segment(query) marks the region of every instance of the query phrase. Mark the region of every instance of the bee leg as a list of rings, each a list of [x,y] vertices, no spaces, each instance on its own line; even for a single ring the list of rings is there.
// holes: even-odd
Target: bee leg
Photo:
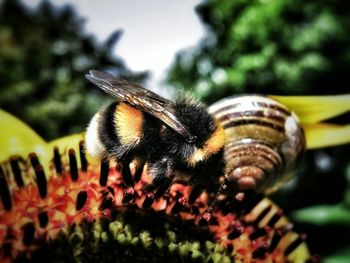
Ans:
[[[154,183],[150,183],[146,184],[143,188],[143,189],[146,193],[150,193],[154,191],[155,191],[156,187],[157,188]]]
[[[164,195],[171,185],[172,181],[172,179],[168,178],[163,178],[162,182],[161,183],[161,184],[157,190],[155,194],[155,198],[159,198]]]
[[[195,185],[192,190],[189,197],[189,204],[193,204],[195,201],[200,195],[204,190],[204,187],[200,185]]]
[[[227,176],[224,176],[223,181],[221,182],[217,185],[214,184],[214,189],[210,189],[212,190],[210,191],[215,193],[215,195],[213,199],[210,203],[207,211],[209,212],[207,213],[212,213],[212,212],[219,203],[220,198],[218,198],[222,195],[225,195],[225,191],[228,195],[227,191],[229,180]]]
[[[124,158],[118,162],[122,163],[121,164],[121,172],[123,180],[125,184],[125,185],[129,186],[133,186],[134,184],[134,180],[133,180],[129,165],[130,165],[131,160]]]
[[[173,181],[174,175],[175,175],[173,167],[173,163],[170,158],[165,157],[160,160],[150,164],[149,167],[149,172],[153,173],[152,176],[153,177],[152,182],[153,187],[157,189],[156,193],[155,194],[155,198],[158,198],[165,194],[165,193],[169,188],[171,185]]]
[[[134,181],[137,182],[141,179],[141,176],[145,165],[145,161],[143,160],[138,160],[136,166],[134,177]]]

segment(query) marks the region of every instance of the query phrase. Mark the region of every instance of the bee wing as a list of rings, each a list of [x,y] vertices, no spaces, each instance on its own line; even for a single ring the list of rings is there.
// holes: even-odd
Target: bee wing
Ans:
[[[191,136],[186,127],[177,119],[172,101],[166,99],[139,85],[113,76],[104,72],[94,70],[90,70],[90,74],[86,74],[86,78],[107,93],[119,101],[125,102],[142,111],[149,113],[161,121],[166,125],[186,138],[186,139],[191,140]]]

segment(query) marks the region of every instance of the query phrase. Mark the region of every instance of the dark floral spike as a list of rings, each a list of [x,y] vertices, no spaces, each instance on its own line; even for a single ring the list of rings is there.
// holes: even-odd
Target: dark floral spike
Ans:
[[[3,172],[2,168],[0,166],[0,195],[4,208],[8,211],[10,211],[12,208],[12,204],[11,195],[9,190],[7,181]]]
[[[278,210],[269,221],[267,224],[270,228],[273,228],[274,226],[283,215],[283,211],[282,210]]]
[[[268,251],[268,246],[266,245],[261,245],[261,246],[257,248],[257,249],[253,251],[252,256],[253,259],[262,258]]]
[[[228,237],[228,239],[232,240],[238,238],[244,231],[244,227],[243,227],[239,225],[238,226],[234,226],[232,231],[229,233],[227,237]]]
[[[69,165],[71,177],[73,181],[77,181],[78,179],[78,173],[77,162],[75,153],[74,149],[70,149],[69,152]]]
[[[269,206],[265,208],[259,215],[256,219],[254,223],[258,225],[263,218],[270,212],[272,207],[270,206]]]
[[[272,228],[270,228],[266,226],[265,227],[258,229],[249,235],[249,239],[251,240],[255,240],[268,234],[271,229]]]
[[[44,212],[40,212],[38,215],[39,223],[41,228],[46,228],[49,222],[49,217],[47,211],[42,211]]]
[[[273,236],[270,243],[269,249],[269,253],[271,253],[275,250],[279,243],[283,235],[282,236],[282,231],[278,231],[277,229],[273,235]]]
[[[80,161],[81,163],[81,170],[84,172],[86,172],[88,167],[88,164],[85,153],[85,145],[84,141],[80,141],[79,144]]]
[[[56,147],[58,146],[54,147],[54,158],[53,160],[54,164],[57,174],[61,174],[62,172],[62,167],[61,156],[60,156],[58,147]]]
[[[270,243],[269,252],[272,253],[276,248],[283,237],[285,235],[293,229],[293,225],[291,224],[289,224],[287,225],[281,229],[276,229],[274,233]]]
[[[300,244],[306,240],[306,236],[307,235],[303,234],[299,236],[293,241],[293,242],[289,244],[289,246],[285,249],[284,254],[285,255],[287,256],[295,250]]]
[[[32,166],[34,169],[38,166],[40,165],[39,159],[36,153],[30,153],[29,156],[30,161]]]
[[[35,168],[33,167],[35,174],[38,187],[40,197],[42,198],[46,198],[47,196],[47,182],[43,166],[39,164]]]
[[[23,244],[27,246],[31,245],[34,239],[35,231],[35,227],[33,223],[28,223],[23,226]]]
[[[28,155],[32,166],[32,168],[34,171],[38,188],[39,194],[42,199],[46,197],[47,195],[47,182],[46,177],[43,166],[40,164],[39,159],[36,153],[32,153]]]
[[[78,193],[76,201],[76,210],[78,211],[82,209],[86,202],[88,196],[86,191],[82,191]]]
[[[15,180],[18,187],[22,187],[24,186],[24,182],[22,177],[22,173],[20,169],[19,164],[18,165],[19,158],[15,156],[16,157],[14,157],[10,159],[10,163],[13,175],[14,175]]]

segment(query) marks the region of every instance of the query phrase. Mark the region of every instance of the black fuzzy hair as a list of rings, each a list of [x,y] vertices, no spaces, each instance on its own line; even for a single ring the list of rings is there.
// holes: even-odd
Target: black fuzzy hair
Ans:
[[[181,159],[181,160],[185,160],[192,155],[195,148],[202,148],[206,142],[215,130],[216,129],[216,125],[212,117],[208,112],[207,108],[204,104],[197,101],[189,97],[183,97],[176,100],[174,104],[175,113],[177,118],[186,128],[193,137],[193,141],[189,141],[178,133],[170,128],[165,130],[163,134],[163,141],[165,144],[164,150],[171,155]]]
[[[198,147],[202,147],[215,130],[216,126],[214,121],[212,117],[208,112],[207,106],[200,102],[193,99],[193,98],[186,96],[187,97],[178,98],[175,102],[175,109],[176,115],[182,124],[184,124],[189,131],[191,135],[196,137],[194,144]]]
[[[99,138],[106,148],[110,153],[116,154],[118,153],[114,152],[115,148],[116,148],[121,145],[121,144],[116,133],[115,122],[113,121],[115,114],[116,107],[120,104],[116,101],[106,107],[101,115],[102,116],[99,120],[99,126],[98,124],[99,134]]]

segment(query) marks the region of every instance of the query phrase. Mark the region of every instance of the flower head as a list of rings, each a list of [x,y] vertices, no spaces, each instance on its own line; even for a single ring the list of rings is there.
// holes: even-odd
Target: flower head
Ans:
[[[303,235],[299,235],[292,231],[292,224],[283,216],[283,212],[267,198],[253,193],[248,193],[242,198],[222,198],[217,200],[212,213],[207,212],[214,199],[213,194],[209,192],[204,192],[194,195],[192,187],[186,182],[179,180],[172,185],[168,192],[158,197],[144,188],[148,180],[145,171],[140,178],[134,178],[133,186],[127,186],[117,164],[93,162],[85,155],[83,135],[79,134],[46,143],[40,140],[40,145],[44,152],[39,153],[22,151],[20,155],[12,155],[2,162],[0,173],[0,245],[0,260],[7,262],[24,259],[34,261],[52,260],[59,261],[84,261],[88,259],[95,261],[145,261],[152,259],[160,262],[167,260],[228,262],[232,261],[247,262],[304,262],[310,257]],[[24,133],[27,128],[22,127]]]

